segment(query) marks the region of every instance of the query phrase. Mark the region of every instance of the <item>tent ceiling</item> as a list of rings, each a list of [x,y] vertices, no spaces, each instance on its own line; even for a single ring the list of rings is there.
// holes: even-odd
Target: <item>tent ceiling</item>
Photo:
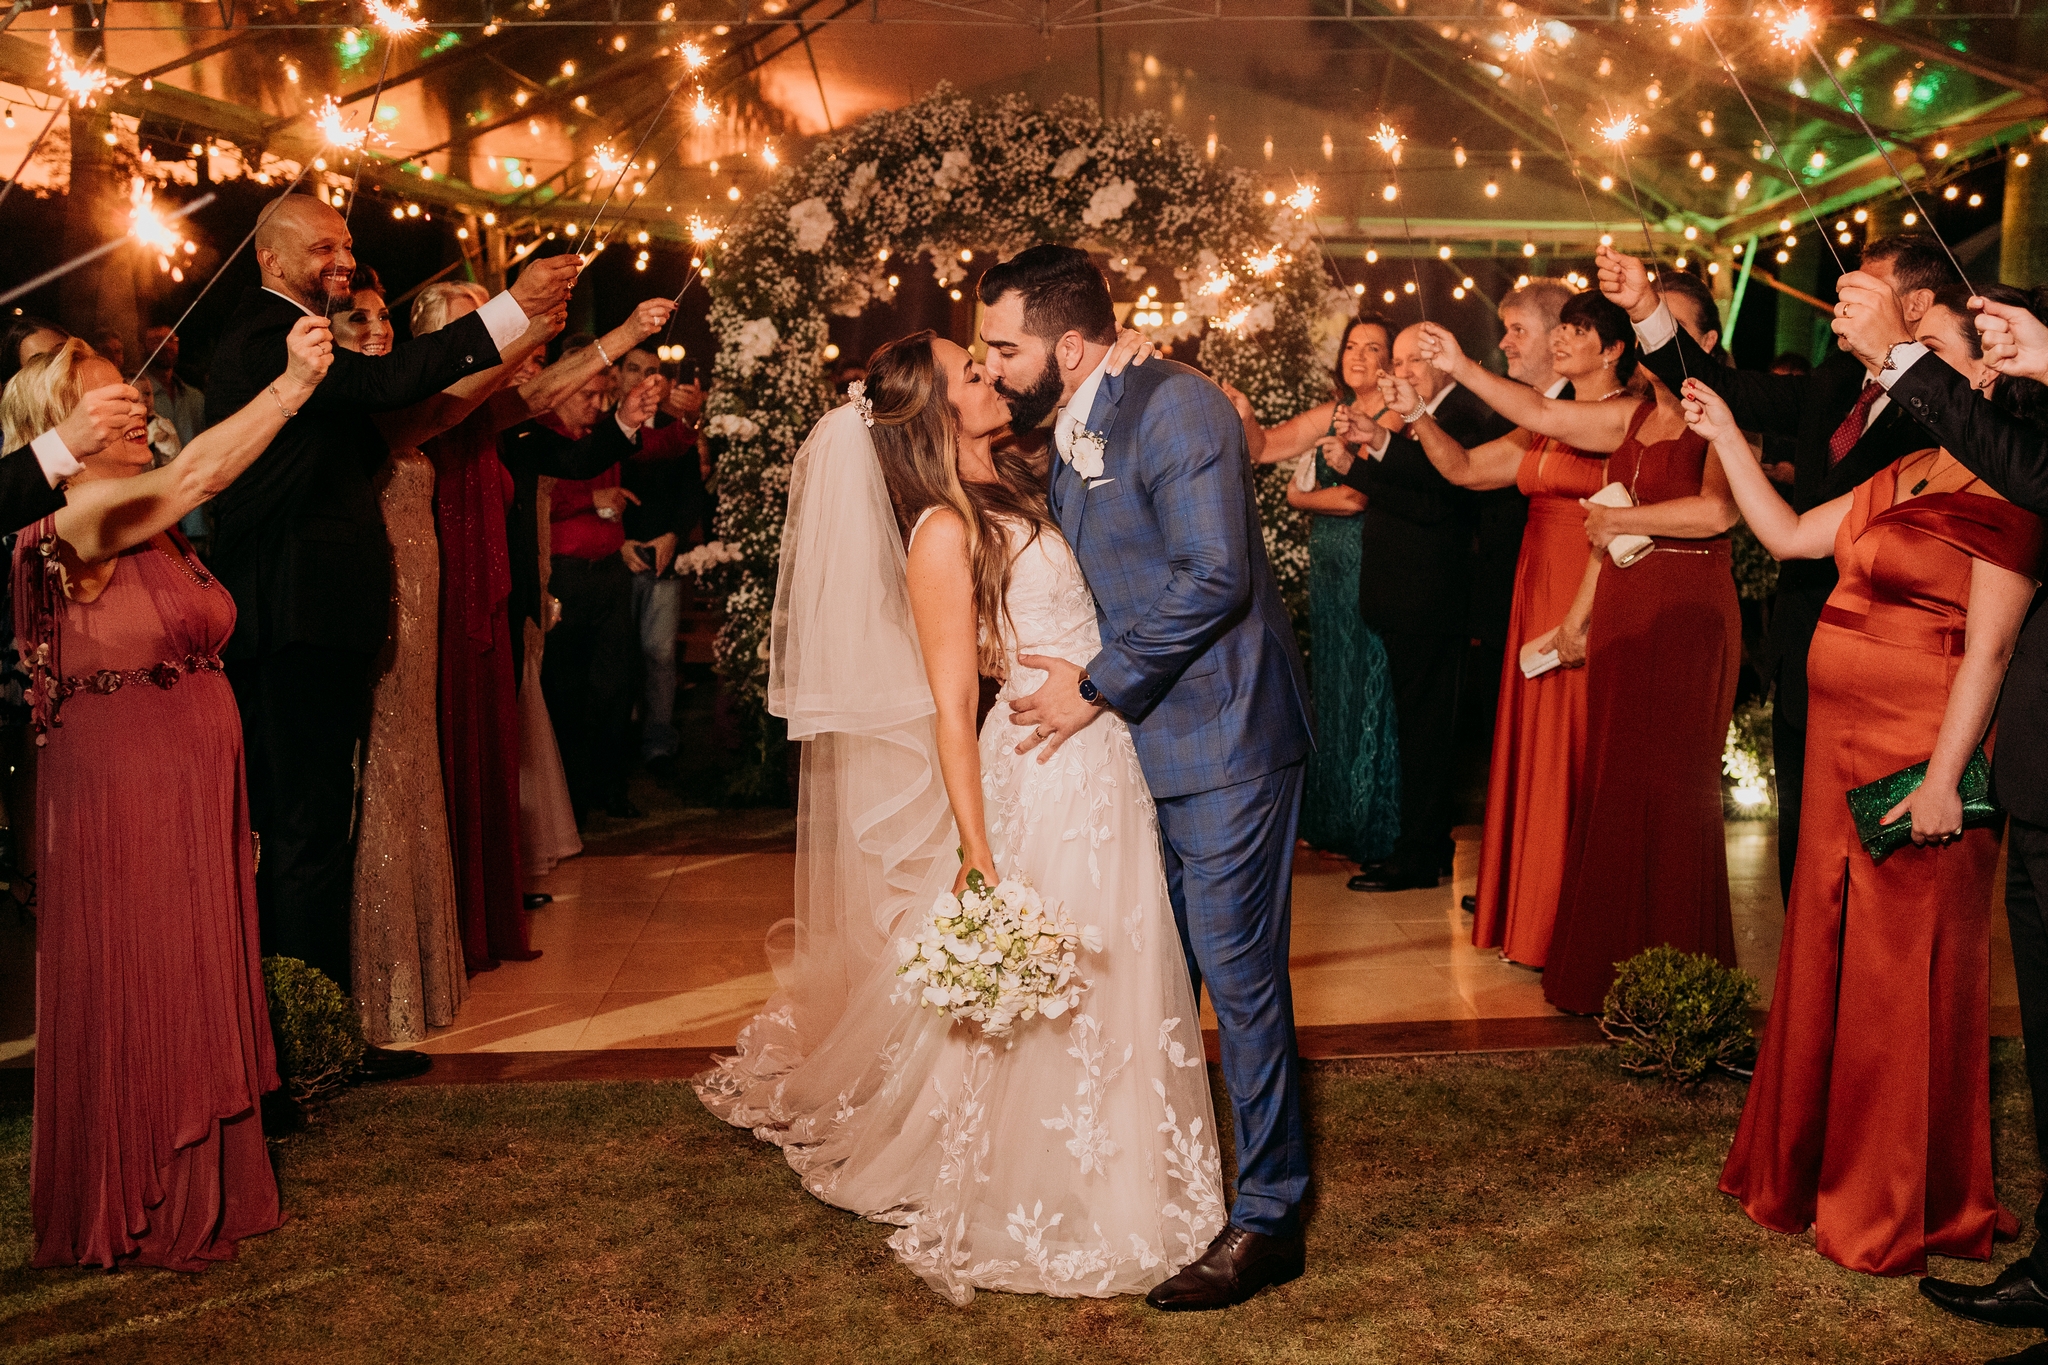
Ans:
[[[647,191],[615,211],[664,236],[692,211],[758,183],[764,145],[797,156],[811,138],[948,81],[971,93],[1089,94],[1114,114],[1155,109],[1196,143],[1284,188],[1301,179],[1320,185],[1325,231],[1338,251],[1454,241],[1570,242],[1636,225],[1628,175],[1593,132],[1609,116],[1634,113],[1644,130],[1628,143],[1628,170],[1657,231],[1735,240],[1804,212],[1801,194],[1826,213],[1893,188],[1851,108],[1862,111],[1909,180],[1936,183],[1960,165],[2037,132],[2048,115],[2048,5],[1890,4],[1828,14],[1818,44],[1847,101],[1815,58],[1771,46],[1772,0],[1750,16],[1713,19],[1714,32],[1768,130],[1760,127],[1705,40],[1634,4],[1554,5],[1542,16],[1498,0],[1041,0],[423,0],[426,30],[396,43],[374,117],[380,138],[365,179],[388,195],[550,227],[585,217],[610,183],[594,157],[639,144]],[[358,3],[121,3],[33,10],[18,2],[0,46],[0,78],[44,102],[50,33],[83,58],[99,47],[128,82],[107,102],[160,157],[207,137],[234,144],[252,169],[262,152],[295,163],[320,152],[309,110],[331,93],[352,122],[367,119],[387,48]],[[688,38],[717,55],[701,79],[720,116],[702,129],[683,116],[687,90],[652,124],[681,68],[673,46]],[[1385,200],[1388,160],[1365,136],[1383,118],[1406,134],[1396,205]],[[39,116],[0,138],[0,158],[18,158]],[[1544,41],[1526,60],[1508,44],[1534,21]]]

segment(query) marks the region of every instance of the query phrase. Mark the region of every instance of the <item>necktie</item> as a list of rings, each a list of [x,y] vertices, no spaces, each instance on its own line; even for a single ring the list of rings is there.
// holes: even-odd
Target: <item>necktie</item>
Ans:
[[[1844,459],[1862,437],[1870,409],[1885,390],[1874,380],[1866,380],[1850,410],[1831,437],[1829,443],[1830,469]]]

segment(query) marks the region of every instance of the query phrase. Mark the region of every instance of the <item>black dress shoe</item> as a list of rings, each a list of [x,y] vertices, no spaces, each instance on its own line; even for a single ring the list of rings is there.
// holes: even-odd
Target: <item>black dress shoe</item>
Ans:
[[[1462,912],[1468,914],[1476,914],[1477,904],[1476,895],[1465,895],[1460,898],[1460,907]]]
[[[366,1083],[405,1079],[423,1074],[431,1068],[434,1060],[430,1054],[371,1046],[366,1048],[354,1078],[357,1083]]]
[[[523,895],[523,905],[525,909],[530,911],[538,909],[552,903],[554,899],[551,894],[545,893],[530,892]]]
[[[1433,868],[1404,867],[1390,863],[1367,868],[1347,881],[1347,888],[1353,891],[1370,892],[1387,892],[1438,887],[1440,878]]]
[[[1989,1361],[1986,1365],[2048,1365],[2048,1342],[2041,1342],[2025,1348],[2019,1352],[1995,1358]]]
[[[1948,1312],[1973,1321],[1995,1326],[2019,1328],[2048,1328],[2048,1291],[2035,1276],[2029,1263],[2022,1260],[2010,1266],[1990,1284],[1980,1286],[1960,1284],[1930,1277],[1919,1280],[1920,1294]]]
[[[1285,1283],[1299,1277],[1305,1269],[1305,1249],[1301,1231],[1271,1238],[1227,1223],[1202,1256],[1148,1293],[1145,1301],[1156,1309],[1172,1312],[1216,1310],[1242,1303],[1267,1286]]]

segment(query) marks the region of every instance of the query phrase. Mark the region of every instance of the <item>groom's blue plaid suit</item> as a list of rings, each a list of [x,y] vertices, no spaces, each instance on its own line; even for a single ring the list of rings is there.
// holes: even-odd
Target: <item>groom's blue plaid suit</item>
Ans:
[[[1312,744],[1309,694],[1292,627],[1265,554],[1242,427],[1230,403],[1212,382],[1187,366],[1156,360],[1102,379],[1085,429],[1106,439],[1104,468],[1092,487],[1054,451],[1049,478],[1051,507],[1095,597],[1104,645],[1087,669],[1102,693],[1128,721],[1158,812],[1172,902],[1196,987],[1206,980],[1219,1021],[1223,1068],[1233,1107],[1239,1176],[1233,1222],[1269,1236],[1288,1230],[1308,1187],[1308,1155],[1301,1117],[1288,958],[1292,862],[1304,760]]]

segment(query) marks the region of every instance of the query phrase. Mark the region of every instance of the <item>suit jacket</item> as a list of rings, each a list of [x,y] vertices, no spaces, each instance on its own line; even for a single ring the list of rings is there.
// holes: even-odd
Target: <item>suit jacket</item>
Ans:
[[[1311,704],[1301,656],[1266,555],[1242,425],[1221,390],[1198,371],[1174,362],[1157,360],[1103,378],[1085,429],[1105,439],[1104,471],[1092,488],[1054,449],[1048,466],[1050,507],[1079,562],[1096,604],[1104,647],[1088,665],[1089,676],[1128,722],[1150,791],[1162,800],[1235,785],[1302,760],[1311,749]]]
[[[1801,514],[1851,491],[1904,455],[1939,443],[1894,396],[1843,460],[1830,467],[1829,441],[1854,404],[1868,376],[1862,365],[1846,352],[1834,352],[1809,376],[1733,370],[1708,357],[1681,327],[1672,342],[1644,356],[1644,363],[1675,393],[1688,376],[1702,380],[1726,401],[1738,425],[1746,430],[1794,438],[1795,481],[1790,502]],[[1787,723],[1803,728],[1806,723],[1806,659],[1811,640],[1838,574],[1833,558],[1782,563],[1771,622],[1770,641],[1778,686],[1774,705]]]
[[[376,358],[337,348],[326,378],[250,469],[212,501],[214,532],[210,566],[238,604],[238,622],[224,656],[247,659],[298,643],[372,654],[385,642],[390,614],[391,551],[372,481],[390,453],[370,414],[408,407],[500,358],[481,317],[473,314]],[[212,426],[259,397],[286,368],[285,337],[304,313],[288,299],[252,288],[239,304],[235,322],[216,347],[207,390],[207,422]]]
[[[0,531],[12,533],[29,526],[63,507],[66,500],[65,492],[51,487],[43,470],[33,451],[25,445],[0,457]]]
[[[1891,387],[1893,402],[1905,406],[1960,463],[2015,505],[2040,515],[2048,515],[2048,435],[2018,420],[1970,388],[1967,379],[1931,353],[1917,360]],[[2048,825],[2048,611],[2043,610],[2044,595],[2036,592],[2010,661],[1999,703],[1993,782],[1999,801],[2015,816],[2034,825]]]
[[[1366,624],[1377,630],[1461,636],[1467,632],[1472,589],[1473,544],[1479,507],[1473,495],[1442,478],[1416,439],[1395,435],[1381,458],[1360,455],[1341,481],[1368,497],[1362,520],[1360,610]],[[1446,396],[1434,416],[1446,433],[1469,448],[1504,435],[1514,427],[1461,385]]]
[[[512,584],[508,607],[516,650],[524,639],[519,623],[526,618],[542,625],[539,565],[538,481],[541,476],[575,480],[589,479],[630,458],[637,447],[607,414],[581,440],[572,440],[538,417],[520,424],[500,435],[499,457],[513,477],[514,497],[507,515],[507,536]]]

